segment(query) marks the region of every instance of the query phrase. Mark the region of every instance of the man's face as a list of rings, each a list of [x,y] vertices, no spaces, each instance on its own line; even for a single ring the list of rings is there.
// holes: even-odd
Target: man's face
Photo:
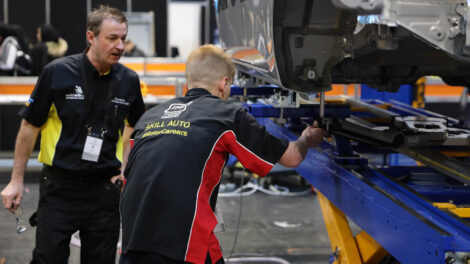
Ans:
[[[88,31],[87,36],[89,35],[88,40],[90,43],[90,51],[98,64],[105,66],[110,66],[117,63],[122,55],[124,50],[124,43],[127,36],[127,27],[125,23],[120,23],[115,20],[111,18],[107,18],[102,21],[100,33],[96,36],[92,32]]]

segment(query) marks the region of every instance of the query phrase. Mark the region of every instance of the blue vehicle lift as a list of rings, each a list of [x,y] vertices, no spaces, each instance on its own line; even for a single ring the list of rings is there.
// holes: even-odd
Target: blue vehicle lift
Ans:
[[[427,162],[425,153],[460,153],[437,165],[430,162],[424,165],[414,161],[415,156],[406,147],[382,143],[353,136],[348,138],[348,133],[336,133],[333,129],[332,134],[333,141],[325,141],[315,149],[310,149],[305,159],[295,170],[317,189],[332,248],[332,263],[378,263],[385,255],[390,254],[401,263],[470,263],[470,187],[467,179],[470,166],[467,161],[470,151],[470,146],[449,147],[443,146],[433,146],[423,149],[419,161]],[[310,123],[318,114],[318,105],[306,105],[295,108],[280,109],[266,104],[244,104],[248,111],[275,136],[291,141],[295,140],[301,124]],[[411,116],[444,118],[438,114],[414,108],[399,102],[386,103],[379,100],[368,100],[362,103],[372,107],[379,106],[386,109],[382,114],[390,115],[392,120],[384,120],[388,124],[398,117]],[[353,116],[368,119],[374,119],[374,113],[357,111],[347,104],[326,104],[324,117],[341,120]],[[354,237],[349,227],[346,216],[363,230]],[[276,124],[273,120],[282,113],[282,117],[290,120],[286,125]],[[447,125],[457,125],[457,120],[446,118]],[[378,110],[379,118],[382,113]]]

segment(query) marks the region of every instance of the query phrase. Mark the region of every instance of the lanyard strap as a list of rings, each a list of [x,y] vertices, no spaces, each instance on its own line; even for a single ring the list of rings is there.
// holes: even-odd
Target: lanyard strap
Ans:
[[[84,54],[81,60],[80,66],[81,76],[83,84],[83,88],[85,108],[85,126],[87,129],[89,134],[91,134],[92,125],[95,123],[94,116],[96,116],[91,113],[94,108],[94,102],[96,91],[92,91],[88,89],[87,80],[87,76],[85,68],[86,67],[85,62],[86,58],[83,57],[87,55]],[[106,102],[105,111],[105,116],[103,122],[103,126],[101,130],[101,137],[107,132],[107,127],[109,119],[109,108],[112,95],[111,80],[107,81],[108,94]],[[100,84],[103,82],[100,80]]]

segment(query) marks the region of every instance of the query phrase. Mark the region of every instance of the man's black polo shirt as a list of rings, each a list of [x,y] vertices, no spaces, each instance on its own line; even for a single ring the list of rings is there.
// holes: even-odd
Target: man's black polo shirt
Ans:
[[[129,158],[125,173],[127,181],[121,200],[121,207],[123,234],[123,252],[130,250],[154,252],[173,259],[195,263],[204,263],[208,252],[214,262],[220,259],[222,255],[217,239],[212,232],[217,222],[214,211],[221,174],[229,153],[234,154],[246,168],[262,176],[266,175],[286,150],[288,143],[270,135],[243,108],[224,101],[203,89],[190,89],[184,98],[177,98],[149,110],[145,113],[136,125],[134,145]]]
[[[113,65],[109,73],[100,76],[85,54],[78,54],[55,60],[47,65],[38,80],[35,88],[21,113],[22,117],[34,126],[41,127],[41,144],[38,160],[46,165],[58,167],[62,169],[84,173],[120,168],[122,157],[122,133],[125,120],[133,127],[139,118],[145,110],[140,90],[140,83],[136,73],[120,64]],[[85,161],[81,159],[85,142],[88,132],[86,127],[88,123],[92,126],[92,133],[101,133],[102,129],[108,130],[104,135],[102,147],[98,162]],[[85,79],[86,74],[87,83],[83,84]],[[84,71],[79,68],[84,66]]]

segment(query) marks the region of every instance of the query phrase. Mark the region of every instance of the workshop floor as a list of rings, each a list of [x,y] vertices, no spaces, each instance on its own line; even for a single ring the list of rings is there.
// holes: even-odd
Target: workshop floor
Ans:
[[[302,196],[288,197],[274,196],[258,191],[252,195],[243,197],[219,197],[218,203],[223,215],[225,231],[217,233],[226,258],[230,256],[235,257],[277,257],[293,264],[324,264],[329,263],[330,248],[328,239],[316,195],[311,193]],[[20,264],[29,263],[31,252],[34,246],[35,229],[27,225],[29,229],[21,234],[16,234],[16,227],[15,218],[7,210],[0,210],[0,263],[9,264]],[[29,175],[27,179],[32,182],[25,183],[26,193],[22,205],[24,217],[25,222],[37,207],[38,191],[38,183],[34,182],[35,176]],[[71,245],[71,255],[69,263],[74,264],[79,264],[79,248]],[[3,189],[8,178],[2,173],[0,177],[0,189]],[[255,262],[259,263],[283,263],[281,262]],[[237,221],[239,224],[237,233]]]

